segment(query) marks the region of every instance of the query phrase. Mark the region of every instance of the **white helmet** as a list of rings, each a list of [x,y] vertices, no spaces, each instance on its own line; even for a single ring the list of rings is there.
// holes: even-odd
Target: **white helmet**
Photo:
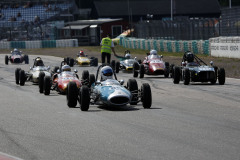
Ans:
[[[125,54],[125,58],[130,59],[131,58],[131,54],[130,53],[126,53],[128,54]]]
[[[111,67],[109,66],[104,66],[101,70],[101,80],[112,79],[113,79],[113,71]]]
[[[14,48],[14,52],[17,52],[19,50],[16,48]]]
[[[150,53],[150,55],[157,55],[157,51],[155,50],[151,50]]]
[[[71,67],[69,65],[66,65],[62,66],[62,71],[71,71]]]

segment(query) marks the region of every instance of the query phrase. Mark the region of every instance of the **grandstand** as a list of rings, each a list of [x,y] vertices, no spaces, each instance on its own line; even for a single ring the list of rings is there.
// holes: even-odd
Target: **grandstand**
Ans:
[[[21,40],[44,39],[49,39],[49,37],[49,35],[46,35],[45,31],[53,28],[57,28],[55,25],[48,25],[55,21],[64,21],[73,20],[73,14],[74,10],[78,10],[74,0],[50,0],[46,1],[42,0],[34,0],[30,1],[24,0],[0,0],[0,31],[1,33],[0,40],[6,39],[7,40]],[[56,36],[51,36],[50,38],[52,39],[56,38]]]

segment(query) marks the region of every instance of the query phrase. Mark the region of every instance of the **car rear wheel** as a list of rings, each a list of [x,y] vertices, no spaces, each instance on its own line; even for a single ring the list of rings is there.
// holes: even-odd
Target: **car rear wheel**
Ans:
[[[80,109],[83,111],[88,111],[90,102],[90,96],[89,89],[88,87],[84,85],[84,86],[81,87],[80,92]]]
[[[75,59],[71,58],[69,60],[69,66],[72,67],[74,66],[74,60]]]
[[[225,83],[225,69],[224,68],[220,68],[218,72],[218,80],[220,85],[224,85]]]
[[[217,80],[218,71],[218,67],[216,66],[212,67],[214,68],[214,80],[213,78],[210,82],[212,83],[210,84],[215,84]]]
[[[25,64],[29,64],[29,59],[28,55],[24,55],[24,58]]]
[[[136,62],[134,62],[133,67],[133,77],[138,77],[139,64]]]
[[[144,71],[145,73],[144,69],[144,65],[142,63],[140,66],[140,72],[139,70],[140,76],[138,77],[143,78],[144,76]]]
[[[120,67],[120,62],[118,62],[120,61],[116,62],[116,73],[119,73]]]
[[[16,68],[15,73],[15,78],[16,84],[19,84],[19,77],[21,68]]]
[[[95,78],[94,74],[90,74],[89,79],[89,86],[90,88],[92,84],[95,83]]]
[[[43,84],[44,95],[49,95],[50,94],[51,84],[51,80],[50,76],[45,76],[44,79],[44,86]]]
[[[136,105],[138,100],[138,85],[136,80],[134,79],[129,79],[127,83],[127,87],[128,89],[132,94],[132,98],[130,104],[132,105]]]
[[[150,108],[152,104],[152,98],[150,85],[147,83],[143,83],[141,87],[141,88],[142,95],[141,100],[144,108]]]
[[[190,72],[188,68],[185,68],[184,70],[184,74],[183,78],[185,79],[183,79],[184,85],[189,85],[190,81]]]
[[[7,55],[5,55],[5,64],[8,65],[8,62],[9,60]]]
[[[164,77],[167,78],[169,77],[169,69],[170,71],[169,66],[169,62],[165,62],[165,68]]]
[[[180,68],[176,66],[175,66],[173,70],[173,83],[175,84],[179,84],[180,80]]]
[[[77,103],[78,94],[78,90],[77,86],[75,82],[72,81],[68,83],[67,88],[66,99],[67,97],[67,105],[71,108],[76,107]]]
[[[25,71],[24,70],[20,70],[19,73],[19,78],[21,87],[22,86],[24,86],[26,80]]]
[[[93,66],[96,66],[97,68],[98,64],[98,58],[94,58],[94,61]]]
[[[40,72],[39,75],[39,79],[38,83],[39,87],[39,92],[42,93],[43,93],[43,89],[44,81],[45,73],[44,72]]]
[[[173,72],[174,64],[171,64],[169,69],[170,77],[173,78]]]
[[[116,63],[115,65],[115,60],[112,60],[111,62],[111,66],[114,71],[115,71]]]

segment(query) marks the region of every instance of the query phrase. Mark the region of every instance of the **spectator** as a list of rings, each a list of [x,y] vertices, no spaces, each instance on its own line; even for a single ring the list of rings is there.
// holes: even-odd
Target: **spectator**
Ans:
[[[17,17],[21,17],[21,13],[19,12],[18,11]]]

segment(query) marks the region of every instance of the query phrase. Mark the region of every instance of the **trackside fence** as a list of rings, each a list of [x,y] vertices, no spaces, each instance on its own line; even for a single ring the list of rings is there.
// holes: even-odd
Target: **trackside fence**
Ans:
[[[78,40],[76,39],[64,39],[60,40],[45,40],[27,41],[0,41],[0,49],[6,49],[17,48],[26,49],[43,48],[51,48],[68,47],[78,47]]]

